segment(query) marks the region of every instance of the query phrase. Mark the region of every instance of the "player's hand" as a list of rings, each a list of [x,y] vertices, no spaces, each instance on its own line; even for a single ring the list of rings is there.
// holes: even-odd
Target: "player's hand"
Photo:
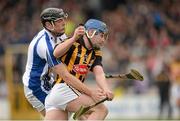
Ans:
[[[92,92],[91,95],[92,99],[96,102],[97,102],[107,97],[106,96],[106,95],[102,89],[94,89],[90,92]]]
[[[105,90],[104,92],[108,98],[109,101],[113,100],[114,96],[113,92],[110,90]]]
[[[84,26],[80,26],[76,28],[74,32],[73,38],[75,39],[73,40],[78,40],[79,38],[85,34],[85,30]]]

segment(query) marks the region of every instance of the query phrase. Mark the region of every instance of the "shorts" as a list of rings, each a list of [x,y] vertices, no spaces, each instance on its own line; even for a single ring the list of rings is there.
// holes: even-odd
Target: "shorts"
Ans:
[[[53,109],[58,109],[65,110],[68,103],[77,98],[78,98],[78,94],[79,95],[77,91],[78,90],[76,90],[69,86],[65,83],[58,83],[60,84],[55,84],[50,93],[46,98],[45,101],[45,107],[46,111],[49,111]]]
[[[33,107],[33,108],[37,109],[38,112],[40,112],[44,110],[45,108],[45,107],[42,101],[40,100],[45,100],[45,97],[44,99],[40,98],[42,99],[38,99],[38,97],[34,95],[33,91],[26,86],[24,86],[24,92],[25,96],[29,102]],[[41,95],[40,92],[39,94]]]

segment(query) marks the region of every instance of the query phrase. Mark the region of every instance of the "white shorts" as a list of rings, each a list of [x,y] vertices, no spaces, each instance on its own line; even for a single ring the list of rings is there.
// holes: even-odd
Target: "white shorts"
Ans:
[[[65,83],[58,83],[60,84],[55,84],[50,93],[50,95],[49,93],[45,100],[45,107],[46,111],[48,111],[54,109],[58,109],[65,110],[68,103],[77,98],[78,98],[78,94],[79,95],[76,90],[69,86]]]
[[[25,85],[24,87],[24,92],[25,96],[29,102],[33,107],[33,108],[37,109],[38,113],[39,112],[45,109],[45,107],[43,103],[37,98],[36,97],[33,93],[33,91],[27,87]]]

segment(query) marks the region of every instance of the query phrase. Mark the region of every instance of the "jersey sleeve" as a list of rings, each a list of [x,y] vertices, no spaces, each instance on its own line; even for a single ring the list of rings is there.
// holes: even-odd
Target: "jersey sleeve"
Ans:
[[[49,66],[49,67],[53,67],[62,62],[58,60],[57,60],[53,54],[54,49],[53,44],[49,41],[45,39],[46,42],[44,44],[44,41],[41,41],[38,45],[40,46],[37,48],[39,52],[39,56],[44,59],[45,59],[47,63]]]
[[[102,52],[99,50],[95,52],[96,59],[95,60],[90,70],[91,71],[93,71],[93,68],[98,65],[103,66],[102,63]]]
[[[46,60],[49,66],[52,67],[53,67],[59,64],[60,63],[62,62],[60,60],[56,60],[58,59],[53,55],[53,51],[54,49],[50,47],[48,47],[46,51],[46,59],[48,60]]]

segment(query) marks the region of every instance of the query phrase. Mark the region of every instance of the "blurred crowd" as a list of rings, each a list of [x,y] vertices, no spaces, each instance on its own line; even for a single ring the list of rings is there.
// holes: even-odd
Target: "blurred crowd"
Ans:
[[[118,84],[127,87],[132,84],[136,93],[143,93],[156,84],[157,76],[165,69],[164,65],[168,66],[168,78],[172,82],[180,85],[180,6],[180,0],[0,0],[0,14],[1,12],[0,21],[0,85],[5,82],[4,71],[4,56],[6,48],[12,44],[28,44],[36,33],[42,28],[40,22],[39,15],[43,8],[50,7],[56,7],[63,8],[67,12],[69,16],[67,20],[66,32],[70,37],[73,31],[80,23],[84,23],[89,18],[99,18],[107,23],[109,30],[109,37],[108,41],[103,49],[103,61],[106,74],[107,73],[123,73],[128,72],[131,68],[135,68],[141,72],[145,78],[144,83],[121,82]],[[19,81],[21,81],[21,75],[24,68],[19,68],[19,63],[22,58],[16,57],[15,60],[14,70],[19,74]],[[0,92],[1,96],[5,93]]]

